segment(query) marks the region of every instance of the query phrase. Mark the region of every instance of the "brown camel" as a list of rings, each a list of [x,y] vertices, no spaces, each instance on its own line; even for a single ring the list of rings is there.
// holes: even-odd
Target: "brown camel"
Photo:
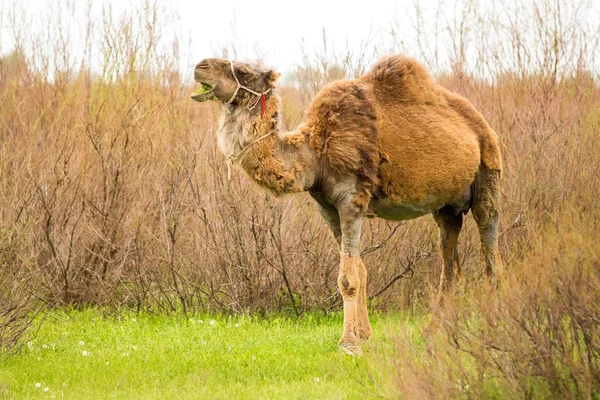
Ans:
[[[254,182],[276,195],[309,191],[340,247],[341,259],[338,281],[344,308],[344,327],[339,346],[350,354],[360,353],[359,339],[369,339],[372,332],[367,313],[366,288],[367,271],[360,257],[359,245],[363,218],[375,216],[393,220],[411,219],[431,213],[439,226],[443,268],[440,284],[440,291],[449,288],[455,275],[461,273],[456,246],[464,215],[471,210],[480,232],[483,258],[487,275],[491,276],[503,269],[498,250],[498,221],[499,189],[502,166],[498,137],[482,117],[466,99],[439,86],[419,63],[400,54],[379,60],[368,73],[354,80],[332,82],[318,93],[307,111],[307,121],[290,132],[280,132],[280,100],[273,87],[280,74],[257,65],[213,58],[204,60],[195,67],[194,78],[203,87],[191,97],[197,101],[216,100],[224,105],[217,133],[219,148],[227,158],[228,171],[232,164],[238,164]]]

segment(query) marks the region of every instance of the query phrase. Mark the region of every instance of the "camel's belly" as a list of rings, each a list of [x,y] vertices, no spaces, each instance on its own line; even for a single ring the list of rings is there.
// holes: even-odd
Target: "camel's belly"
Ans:
[[[435,211],[435,209],[421,208],[420,205],[407,204],[401,205],[395,204],[385,201],[376,201],[371,202],[369,206],[368,215],[375,216],[385,219],[399,221],[417,218],[424,215]]]
[[[399,221],[417,218],[436,211],[446,206],[451,207],[456,214],[467,211],[470,207],[471,195],[471,187],[467,187],[449,197],[441,196],[428,196],[423,202],[411,202],[401,203],[395,202],[391,197],[373,198],[369,204],[367,215],[374,216],[385,219]]]

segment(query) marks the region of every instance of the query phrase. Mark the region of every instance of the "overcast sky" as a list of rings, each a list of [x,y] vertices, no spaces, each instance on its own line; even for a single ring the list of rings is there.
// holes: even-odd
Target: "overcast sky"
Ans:
[[[392,18],[397,7],[395,0],[386,0],[376,1],[377,5],[367,2],[313,0],[295,1],[245,1],[223,0],[221,1],[174,1],[173,5],[178,9],[182,19],[182,26],[187,27],[193,39],[193,52],[199,57],[211,53],[228,44],[233,43],[242,51],[241,57],[252,57],[255,51],[262,52],[266,61],[277,68],[286,69],[301,61],[301,49],[303,44],[308,50],[321,47],[323,27],[325,28],[329,39],[336,44],[334,51],[343,51],[347,42],[350,47],[357,47],[372,37],[382,35],[389,31]],[[206,19],[207,23],[197,23]],[[201,4],[208,4],[205,8]]]
[[[439,46],[442,51],[451,46],[450,34],[442,28],[458,14],[465,1],[443,0],[305,0],[299,1],[263,0],[149,0],[158,2],[176,22],[168,26],[168,32],[164,32],[163,39],[173,36],[180,37],[181,68],[187,70],[204,58],[222,54],[223,48],[230,48],[230,58],[235,56],[239,59],[253,59],[260,58],[267,64],[285,73],[302,62],[302,48],[311,54],[321,51],[323,30],[326,30],[330,54],[341,54],[348,50],[355,52],[362,49],[371,54],[373,49],[366,44],[382,46],[391,41],[390,33],[394,28],[405,41],[400,47],[393,50],[410,53],[417,39],[413,28],[416,18],[416,3],[426,22],[439,21],[441,27]],[[70,26],[69,31],[73,54],[83,51],[76,46],[82,43],[85,31],[82,18],[87,0],[0,0],[0,53],[7,53],[13,49],[10,15],[15,6],[27,17],[17,23],[18,28],[27,32],[47,29],[47,15],[56,15],[56,9],[79,9],[74,13],[66,13],[63,17]],[[110,5],[115,13],[130,12],[143,4],[145,0],[93,0],[93,19],[100,26],[102,8]],[[493,8],[497,10],[503,8],[497,0],[473,0],[477,9]],[[588,0],[592,11],[586,14],[587,18],[599,20],[600,0]],[[531,5],[533,0],[503,0],[510,3]],[[579,0],[550,0],[560,4],[573,4]],[[431,40],[432,31],[428,30],[421,35]],[[237,49],[237,54],[231,54],[232,45]]]
[[[197,61],[204,58],[221,53],[222,49],[235,44],[239,58],[249,59],[260,56],[266,63],[283,71],[292,69],[294,65],[301,62],[303,47],[309,51],[322,48],[322,35],[325,28],[331,51],[338,54],[348,49],[352,51],[371,43],[378,43],[389,35],[394,18],[403,18],[414,9],[414,0],[343,1],[339,0],[307,0],[290,2],[279,0],[250,1],[242,0],[159,0],[161,7],[172,12],[180,22],[173,27],[184,42],[182,51],[186,59]],[[11,33],[9,27],[9,15],[15,4],[21,12],[26,11],[27,17],[22,24],[27,29],[44,29],[46,15],[52,13],[56,7],[65,8],[72,0],[0,0],[3,13],[2,29],[0,33],[0,51],[5,53],[11,50]],[[143,0],[93,0],[96,18],[100,18],[102,6],[111,5],[116,13],[139,7]],[[425,10],[434,8],[438,1],[430,0],[419,0],[420,7]],[[71,29],[72,39],[79,40],[83,37],[83,27]],[[74,4],[83,11],[85,0],[75,0]],[[76,26],[77,20],[82,18],[77,15],[67,15]]]

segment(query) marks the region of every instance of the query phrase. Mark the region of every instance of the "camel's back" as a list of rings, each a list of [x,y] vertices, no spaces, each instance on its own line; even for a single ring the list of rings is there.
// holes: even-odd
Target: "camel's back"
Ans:
[[[464,195],[464,191],[470,186],[481,164],[492,169],[501,169],[500,155],[497,136],[489,127],[481,115],[463,98],[446,90],[438,85],[418,62],[403,56],[393,56],[381,60],[361,80],[369,85],[377,116],[377,130],[381,161],[379,171],[381,192],[396,202],[436,206],[438,202],[447,204]]]
[[[365,201],[372,195],[386,197],[396,204],[410,204],[421,209],[430,209],[457,201],[465,195],[482,163],[490,169],[501,169],[501,163],[497,137],[482,117],[465,99],[446,90],[434,82],[422,66],[412,59],[401,56],[392,56],[377,63],[370,72],[356,80],[337,81],[323,88],[309,106],[307,126],[310,137],[310,145],[325,162],[326,169],[337,175],[357,175]]]

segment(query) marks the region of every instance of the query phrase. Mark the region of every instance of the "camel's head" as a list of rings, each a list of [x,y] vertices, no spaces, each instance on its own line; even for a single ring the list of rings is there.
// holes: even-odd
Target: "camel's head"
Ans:
[[[194,72],[194,80],[201,84],[201,88],[190,97],[195,100],[200,102],[215,100],[235,106],[245,106],[249,107],[256,103],[261,94],[270,92],[275,82],[279,78],[280,74],[272,70],[262,68],[257,65],[214,58],[210,58],[202,61],[196,65]]]

